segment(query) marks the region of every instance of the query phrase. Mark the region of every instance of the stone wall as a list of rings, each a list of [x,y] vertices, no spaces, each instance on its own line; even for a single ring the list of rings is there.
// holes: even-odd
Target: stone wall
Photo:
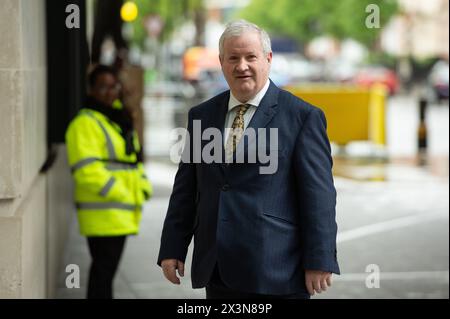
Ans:
[[[65,239],[67,220],[71,216],[70,195],[70,179],[65,157],[59,156],[56,165],[48,172],[43,174],[39,172],[47,157],[46,56],[45,0],[2,0],[0,11],[0,190],[0,298],[44,298],[53,296],[57,268]],[[64,155],[64,149],[61,145],[59,154]]]

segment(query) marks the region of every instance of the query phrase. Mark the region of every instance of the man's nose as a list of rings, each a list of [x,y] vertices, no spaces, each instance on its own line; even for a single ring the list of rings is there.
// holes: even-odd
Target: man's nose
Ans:
[[[240,59],[236,67],[236,71],[240,72],[244,72],[248,70],[248,65],[246,61],[244,60],[246,59]]]

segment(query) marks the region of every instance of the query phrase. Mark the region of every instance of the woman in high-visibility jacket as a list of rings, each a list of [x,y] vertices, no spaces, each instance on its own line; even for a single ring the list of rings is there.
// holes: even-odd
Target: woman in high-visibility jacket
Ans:
[[[90,93],[85,106],[70,123],[66,133],[66,140],[69,163],[75,183],[75,197],[80,233],[87,237],[92,263],[90,269],[87,298],[113,298],[112,285],[124,246],[127,235],[138,234],[143,202],[152,196],[152,185],[146,178],[142,162],[141,148],[129,114],[118,101],[120,86],[115,71],[109,67],[99,65],[89,75]]]

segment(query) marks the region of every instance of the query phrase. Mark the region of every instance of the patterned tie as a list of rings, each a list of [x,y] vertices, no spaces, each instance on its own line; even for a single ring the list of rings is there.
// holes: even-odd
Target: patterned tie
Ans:
[[[234,119],[227,141],[225,149],[227,158],[231,158],[233,155],[239,142],[243,135],[244,129],[244,115],[251,106],[247,104],[243,104],[238,106],[239,108]]]

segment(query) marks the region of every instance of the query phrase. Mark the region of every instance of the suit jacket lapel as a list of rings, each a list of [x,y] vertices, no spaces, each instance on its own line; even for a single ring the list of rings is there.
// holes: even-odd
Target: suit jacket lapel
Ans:
[[[209,127],[213,127],[218,129],[223,133],[225,122],[226,115],[228,111],[228,103],[230,94],[228,90],[227,92],[225,92],[222,99],[220,99],[216,105],[214,105],[215,111],[210,113],[208,128]]]
[[[229,91],[224,94],[222,99],[218,101],[218,103],[213,107],[215,108],[214,112],[209,113],[210,115],[207,127],[212,127],[216,128],[221,131],[223,137],[226,117],[228,110],[228,104],[230,95]],[[223,142],[223,138],[221,142],[220,140],[222,159],[223,164],[225,160],[225,152]],[[223,172],[224,172],[224,168],[222,164],[217,164]]]

